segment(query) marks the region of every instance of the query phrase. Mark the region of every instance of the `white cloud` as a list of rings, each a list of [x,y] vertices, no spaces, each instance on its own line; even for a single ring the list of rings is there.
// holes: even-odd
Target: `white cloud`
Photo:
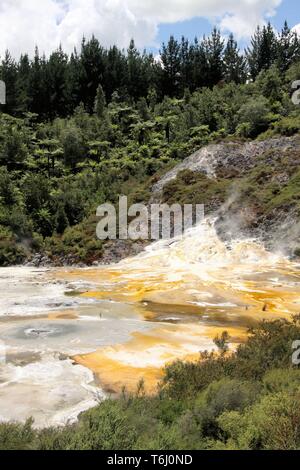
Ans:
[[[291,29],[294,31],[299,35],[300,35],[300,23],[296,25]]]
[[[121,47],[127,47],[131,38],[134,37],[138,47],[143,47],[155,44],[159,24],[188,20],[196,16],[205,17],[213,23],[218,23],[223,31],[232,31],[240,38],[246,38],[250,36],[255,26],[274,14],[281,0],[144,0],[0,0],[0,52],[1,56],[7,48],[16,56],[23,52],[33,53],[34,48],[37,43],[41,51],[47,54],[61,43],[68,52],[80,44],[83,34],[88,38],[94,33],[105,47],[115,43]]]

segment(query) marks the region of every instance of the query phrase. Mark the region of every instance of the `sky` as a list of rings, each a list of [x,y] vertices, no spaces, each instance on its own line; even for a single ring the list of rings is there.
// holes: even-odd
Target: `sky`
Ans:
[[[225,37],[232,31],[241,45],[247,44],[257,24],[263,24],[270,20],[276,29],[280,30],[285,19],[300,32],[300,15],[299,0],[0,0],[0,57],[8,49],[15,58],[26,51],[31,57],[37,44],[41,53],[47,55],[61,44],[69,54],[75,47],[79,48],[83,35],[89,39],[93,33],[105,47],[115,44],[122,48],[127,48],[131,38],[135,39],[137,47],[141,49],[146,48],[158,54],[160,45],[172,34],[179,38],[183,35],[191,39],[208,34],[213,26],[217,26]]]

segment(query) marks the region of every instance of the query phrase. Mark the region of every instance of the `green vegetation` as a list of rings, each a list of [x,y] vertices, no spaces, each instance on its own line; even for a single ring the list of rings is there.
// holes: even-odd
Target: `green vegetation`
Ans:
[[[141,382],[135,395],[129,395],[125,392],[117,399],[104,401],[95,408],[82,414],[77,424],[64,427],[34,430],[30,419],[26,424],[0,424],[0,449],[36,449],[49,450],[72,449],[115,450],[144,449],[148,450],[193,449],[240,449],[245,450],[278,449],[300,449],[300,371],[291,361],[293,341],[298,339],[300,334],[300,316],[295,316],[291,322],[282,320],[262,323],[249,332],[249,339],[233,354],[226,353],[226,343],[229,336],[225,333],[215,340],[221,351],[220,355],[201,353],[198,362],[192,363],[177,362],[167,367],[156,396],[146,396]]]
[[[243,142],[300,134],[300,108],[291,101],[292,83],[300,78],[300,39],[286,25],[278,36],[270,25],[257,29],[248,50],[242,56],[232,35],[225,44],[217,29],[209,37],[189,43],[184,37],[180,43],[172,37],[162,47],[160,64],[150,54],[138,52],[132,40],[127,53],[115,47],[104,49],[94,37],[88,43],[83,39],[81,51],[68,57],[61,48],[46,58],[36,53],[32,62],[25,54],[17,62],[7,53],[0,66],[0,77],[7,85],[7,105],[0,111],[0,266],[22,263],[37,253],[48,256],[55,263],[92,263],[101,259],[106,243],[96,239],[96,207],[105,202],[116,203],[120,194],[128,194],[130,202],[148,202],[153,184],[165,173],[195,151],[212,142]],[[250,332],[249,340],[232,355],[228,353],[228,335],[225,331],[215,342],[220,354],[202,353],[197,363],[177,362],[167,367],[156,396],[146,396],[142,382],[135,395],[124,394],[116,400],[106,400],[97,407],[82,414],[78,423],[61,428],[35,430],[31,419],[25,424],[0,424],[0,449],[283,449],[300,449],[300,371],[291,364],[292,342],[300,336],[300,318],[296,317],[291,321],[266,322]],[[282,151],[265,152],[255,164],[239,172],[234,165],[219,170],[215,179],[186,169],[164,187],[162,197],[168,203],[205,203],[212,211],[224,203],[233,190],[240,196],[231,206],[251,208],[256,216],[269,217],[279,209],[291,208],[300,215],[300,178],[299,157],[293,147]],[[300,248],[294,252],[300,256]]]
[[[231,205],[231,209],[243,207],[252,208],[258,216],[262,215],[266,217],[275,210],[293,208],[296,214],[300,215],[300,172],[297,151],[287,147],[276,154],[275,150],[265,152],[256,162],[255,168],[245,169],[242,175],[234,168],[227,167],[220,170],[217,179],[210,178],[203,174],[187,170],[179,172],[176,179],[169,181],[164,187],[162,196],[164,201],[170,204],[177,202],[182,204],[201,203],[205,204],[207,209],[217,209],[227,200],[228,196],[233,189],[238,196]]]
[[[212,179],[203,174],[193,172],[189,170],[184,170],[178,174],[177,178],[169,182],[164,186],[163,193],[163,198],[164,202],[168,202],[170,204],[176,203],[185,204],[208,204],[213,200],[220,205],[224,202],[228,194],[231,185],[231,181],[224,178]]]
[[[197,38],[192,42],[183,36],[180,42],[171,36],[167,44],[162,45],[160,53],[161,61],[156,61],[151,53],[137,51],[133,39],[126,51],[120,50],[115,46],[108,49],[104,48],[94,36],[88,42],[83,38],[80,51],[75,50],[69,57],[60,47],[48,57],[41,56],[37,47],[33,60],[24,54],[16,61],[7,50],[0,66],[0,77],[7,85],[7,104],[4,111],[18,118],[29,112],[37,114],[40,121],[73,115],[76,108],[82,103],[89,114],[93,112],[101,119],[104,115],[105,103],[118,99],[122,102],[136,102],[141,100],[141,109],[146,98],[151,107],[167,96],[180,99],[185,95],[201,88],[210,88],[222,82],[244,84],[249,77],[254,80],[262,72],[275,64],[280,73],[285,73],[293,63],[300,60],[300,42],[296,33],[291,31],[286,22],[281,32],[277,35],[270,24],[262,28],[257,28],[249,47],[243,56],[233,36],[224,41],[219,31],[214,29],[209,37]],[[276,79],[272,83],[278,86]]]
[[[36,253],[48,256],[55,263],[93,263],[101,258],[106,245],[95,238],[96,221],[95,216],[96,207],[104,202],[116,202],[119,194],[127,194],[132,202],[148,202],[151,185],[166,171],[192,153],[210,142],[254,138],[262,139],[277,135],[290,136],[300,132],[300,109],[291,102],[291,84],[300,77],[300,39],[286,24],[277,36],[270,25],[257,29],[245,54],[241,54],[232,34],[226,43],[215,28],[210,36],[190,43],[184,36],[179,42],[172,37],[161,49],[161,62],[156,62],[151,54],[138,52],[132,40],[127,51],[120,51],[116,46],[105,50],[94,37],[89,41],[83,40],[80,52],[68,55],[60,48],[48,57],[41,57],[37,49],[32,60],[25,54],[17,61],[7,52],[0,65],[0,79],[6,81],[7,103],[0,111],[0,266],[24,262]],[[203,176],[185,174],[165,187],[164,200],[200,203],[210,201],[212,208],[226,199],[235,172],[229,171],[214,182]],[[268,183],[261,196],[254,183],[252,197],[260,199],[262,210],[269,210],[283,203],[298,200],[297,168],[286,188],[276,193],[276,184]],[[244,194],[253,183],[256,175],[248,175],[241,183]]]
[[[122,98],[116,92],[107,104],[103,89],[99,86],[96,94],[94,112],[89,113],[81,103],[70,117],[41,122],[38,115],[26,112],[21,118],[0,113],[0,266],[19,263],[37,253],[47,254],[55,263],[70,263],[83,262],[89,264],[101,259],[105,243],[96,240],[96,207],[104,202],[116,202],[120,194],[127,194],[132,202],[148,202],[151,185],[170,168],[198,149],[211,142],[252,138],[262,139],[278,135],[289,136],[299,133],[300,111],[290,100],[291,81],[298,73],[299,66],[296,62],[283,74],[276,65],[260,73],[255,82],[246,84],[220,83],[212,88],[202,88],[192,93],[186,90],[182,99],[166,97],[159,102],[155,94],[134,101],[130,97]],[[299,203],[298,162],[286,153],[273,169],[262,160],[260,165],[239,179],[233,168],[229,168],[214,181],[202,175],[193,175],[186,172],[164,188],[164,200],[170,202],[211,203],[212,208],[225,201],[233,185],[239,183],[246,202],[257,199],[261,212],[267,212],[283,204]],[[288,182],[278,189],[273,176],[281,171],[288,173]],[[265,173],[263,189],[261,183]]]

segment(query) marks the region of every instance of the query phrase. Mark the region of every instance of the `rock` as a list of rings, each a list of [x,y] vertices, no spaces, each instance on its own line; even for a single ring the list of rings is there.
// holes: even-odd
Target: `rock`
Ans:
[[[241,175],[255,166],[262,155],[269,151],[270,155],[266,162],[271,165],[279,158],[281,158],[283,152],[290,148],[294,151],[300,151],[300,138],[297,136],[287,138],[283,137],[275,138],[264,141],[258,141],[243,143],[233,142],[217,144],[212,144],[202,148],[193,154],[167,173],[166,175],[153,185],[152,190],[153,195],[162,191],[165,185],[170,181],[176,178],[179,172],[188,169],[194,172],[202,173],[212,178],[219,176],[220,174],[228,172],[228,170],[234,168],[235,172]]]

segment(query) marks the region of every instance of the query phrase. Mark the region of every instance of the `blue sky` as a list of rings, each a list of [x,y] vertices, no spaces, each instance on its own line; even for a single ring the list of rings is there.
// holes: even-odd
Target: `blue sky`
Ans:
[[[213,21],[209,21],[207,18],[196,17],[187,21],[178,22],[171,24],[164,23],[159,25],[159,29],[157,37],[157,44],[168,41],[169,35],[173,35],[180,40],[182,34],[192,40],[196,37],[201,37],[210,33],[214,25]],[[290,27],[300,24],[300,0],[283,0],[281,4],[277,7],[275,16],[266,19],[271,21],[271,23],[278,31],[281,30],[285,20],[287,20]],[[240,46],[242,47],[247,44],[247,39],[240,40]],[[158,50],[155,46],[151,49],[155,52]]]
[[[300,23],[300,9],[299,0],[283,0],[282,4],[277,8],[277,12],[276,16],[272,19],[272,23],[276,28],[280,28],[286,18],[290,26],[294,26]]]
[[[270,19],[276,29],[280,29],[285,19],[289,21],[290,27],[297,26],[300,34],[300,17],[299,0],[12,0],[0,0],[0,57],[4,55],[7,48],[15,58],[26,51],[32,57],[36,44],[41,52],[47,55],[61,44],[66,52],[72,52],[75,47],[79,49],[83,35],[88,39],[94,34],[105,48],[114,44],[122,48],[128,48],[131,38],[135,39],[137,47],[150,49],[157,53],[162,42],[167,41],[171,33],[179,38],[183,35],[193,40],[195,36],[201,37],[209,33],[214,25],[218,26],[224,36],[232,31],[242,47],[248,43],[257,24],[262,24]]]

